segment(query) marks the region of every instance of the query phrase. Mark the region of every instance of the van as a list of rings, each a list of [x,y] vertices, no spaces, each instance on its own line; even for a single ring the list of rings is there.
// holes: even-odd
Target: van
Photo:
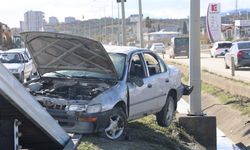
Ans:
[[[189,59],[189,37],[175,37],[171,39],[171,45],[169,51],[170,58],[174,58],[173,59],[177,56],[187,56]]]

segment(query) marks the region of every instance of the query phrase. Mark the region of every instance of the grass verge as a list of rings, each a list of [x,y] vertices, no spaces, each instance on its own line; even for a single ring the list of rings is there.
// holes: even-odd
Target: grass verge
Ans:
[[[194,139],[186,133],[183,129],[179,128],[175,122],[171,124],[168,128],[164,128],[157,125],[154,114],[141,119],[128,123],[128,130],[129,140],[116,141],[108,140],[107,139],[98,137],[94,135],[90,135],[84,136],[79,146],[78,145],[78,150],[136,150],[140,149],[147,150],[189,150],[194,149],[195,145]]]

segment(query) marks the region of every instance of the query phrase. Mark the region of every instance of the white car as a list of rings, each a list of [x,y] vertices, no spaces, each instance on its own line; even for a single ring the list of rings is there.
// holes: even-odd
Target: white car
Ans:
[[[164,53],[165,55],[165,47],[163,43],[153,43],[150,49],[152,51],[156,53]]]
[[[232,47],[232,42],[228,41],[218,41],[220,42],[215,42],[213,46],[210,50],[210,54],[211,58],[215,57],[216,58],[219,56],[224,56],[226,52],[225,51],[230,49],[231,45]]]
[[[27,50],[27,49],[22,48],[20,49],[13,49],[6,51],[1,51],[0,54],[0,62],[22,83],[25,81],[23,80],[28,80],[31,78],[33,67],[32,60]]]
[[[100,42],[82,37],[72,35],[57,33],[35,32],[22,33],[24,37],[40,76],[36,79],[29,81],[24,84],[31,93],[47,110],[67,132],[74,133],[100,133],[109,139],[115,140],[124,137],[127,122],[139,118],[152,114],[156,114],[157,123],[161,126],[167,127],[172,121],[177,106],[177,102],[183,94],[186,95],[190,94],[191,88],[181,83],[181,74],[180,70],[172,66],[166,64],[159,56],[148,50],[134,47],[104,46]]]

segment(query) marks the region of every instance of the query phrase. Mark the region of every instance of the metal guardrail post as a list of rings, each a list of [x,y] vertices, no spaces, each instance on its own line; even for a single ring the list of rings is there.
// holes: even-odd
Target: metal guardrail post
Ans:
[[[231,75],[234,76],[235,76],[235,69],[234,58],[235,57],[231,56]]]

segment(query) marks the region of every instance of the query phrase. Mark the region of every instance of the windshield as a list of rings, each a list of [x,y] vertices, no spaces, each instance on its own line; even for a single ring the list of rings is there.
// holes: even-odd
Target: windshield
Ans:
[[[250,49],[250,42],[246,42],[248,43],[238,43],[238,48],[241,49]]]
[[[218,48],[230,48],[232,45],[232,43],[220,43],[219,45],[218,43]]]
[[[51,77],[68,78],[78,78],[95,79],[114,79],[110,74],[106,74],[95,72],[88,71],[76,70],[59,70],[57,71],[46,73],[42,76],[45,77]],[[123,75],[125,60],[125,55],[121,54],[111,53],[109,55],[112,61],[113,62],[118,75],[119,79],[121,79]]]
[[[0,55],[0,59],[1,63],[22,63],[22,61],[21,57],[19,53],[1,53]]]

